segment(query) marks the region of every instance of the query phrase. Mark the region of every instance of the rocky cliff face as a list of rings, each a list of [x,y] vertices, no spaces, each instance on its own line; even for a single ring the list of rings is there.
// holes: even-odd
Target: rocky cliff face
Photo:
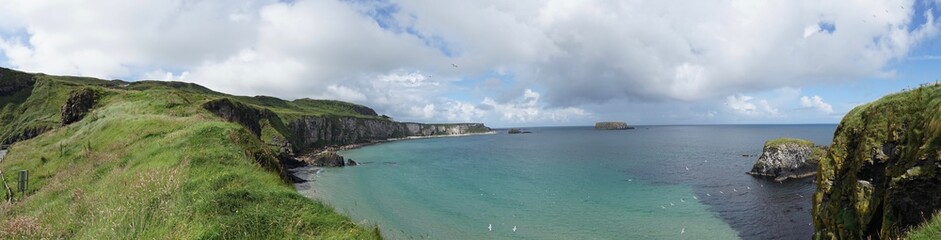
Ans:
[[[902,236],[907,229],[929,220],[941,207],[941,124],[941,86],[933,85],[885,97],[875,102],[857,107],[846,115],[838,127],[826,157],[821,160],[817,180],[817,190],[813,199],[813,215],[815,227],[815,237],[819,239],[893,239]]]
[[[404,123],[381,119],[358,118],[348,117],[333,117],[309,116],[290,122],[288,126],[296,140],[295,147],[306,149],[340,145],[346,145],[393,138],[400,138],[418,136],[429,136],[452,135],[490,132],[489,128],[479,123],[453,124],[432,124]]]
[[[87,88],[81,88],[70,93],[65,103],[61,108],[61,119],[62,125],[64,125],[72,123],[82,119],[95,105],[99,96],[94,90]]]
[[[818,164],[818,159],[821,155],[822,149],[817,149],[812,142],[798,139],[777,139],[766,142],[763,152],[759,159],[748,174],[775,178],[776,181],[782,181],[791,178],[799,178],[811,176],[816,173]]]

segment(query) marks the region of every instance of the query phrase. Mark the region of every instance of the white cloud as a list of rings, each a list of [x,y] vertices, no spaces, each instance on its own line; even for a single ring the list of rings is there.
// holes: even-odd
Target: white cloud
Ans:
[[[761,100],[738,94],[873,77],[895,77],[891,62],[906,58],[915,45],[938,36],[940,24],[930,12],[913,13],[913,0],[892,1],[814,0],[780,1],[724,0],[676,2],[671,1],[537,0],[507,1],[413,0],[367,1],[299,0],[291,2],[272,0],[214,1],[156,0],[128,1],[6,0],[0,10],[0,50],[10,66],[28,71],[113,78],[146,78],[190,81],[228,93],[244,95],[271,95],[286,98],[316,97],[341,99],[369,105],[384,113],[409,120],[440,121],[487,119],[497,112],[500,122],[563,121],[591,114],[582,107],[612,101],[646,102],[697,101],[726,102],[733,112],[749,115],[784,116],[771,104],[782,105],[777,99]],[[492,88],[471,100],[456,96],[468,91],[462,81],[495,74],[512,76],[512,83],[486,82]],[[909,28],[915,15],[927,16],[928,22]],[[495,95],[521,92],[523,96]],[[819,23],[827,23],[826,32]]]
[[[832,105],[823,101],[821,97],[816,95],[811,97],[805,96],[800,97],[800,103],[802,107],[811,108],[815,109],[826,114],[830,114],[834,112]]]
[[[739,95],[731,95],[726,97],[726,104],[733,112],[741,115],[750,116],[779,117],[783,116],[778,109],[771,106],[766,99],[757,100],[750,96],[738,94]]]

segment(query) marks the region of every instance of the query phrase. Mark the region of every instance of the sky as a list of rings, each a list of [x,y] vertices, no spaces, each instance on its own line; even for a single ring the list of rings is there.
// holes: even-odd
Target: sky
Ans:
[[[0,66],[24,71],[127,80],[159,80],[193,82],[226,93],[251,96],[264,95],[288,99],[306,98],[343,100],[368,106],[399,121],[436,122],[482,122],[493,127],[590,125],[597,121],[622,121],[637,125],[682,124],[775,124],[838,123],[844,114],[854,107],[892,93],[941,80],[941,0],[715,0],[689,1],[517,0],[513,1],[417,0],[238,0],[96,0],[0,0]]]

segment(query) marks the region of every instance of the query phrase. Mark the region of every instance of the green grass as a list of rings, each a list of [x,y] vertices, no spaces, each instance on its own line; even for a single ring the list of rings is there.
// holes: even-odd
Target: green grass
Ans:
[[[941,234],[941,213],[938,213],[933,216],[933,219],[935,220],[926,222],[909,232],[905,239],[914,240],[933,240],[938,239]]]
[[[238,124],[227,122],[201,108],[201,103],[226,96],[194,85],[147,82],[122,86],[127,83],[83,78],[36,75],[36,82],[29,95],[4,100],[2,133],[13,132],[31,126],[44,126],[52,129],[37,137],[14,144],[0,166],[6,180],[13,188],[18,170],[29,170],[30,178],[27,195],[14,194],[13,204],[0,203],[0,239],[243,239],[379,239],[377,231],[359,226],[329,207],[300,195],[283,179],[283,172],[272,151],[257,137]],[[80,87],[92,87],[102,95],[97,107],[82,120],[66,126],[59,126],[59,109],[69,92]],[[280,110],[301,110],[285,100]]]
[[[767,140],[764,146],[772,146],[788,144],[795,144],[799,146],[811,147],[815,146],[814,142],[810,141],[810,140],[791,138],[776,138],[778,139]]]

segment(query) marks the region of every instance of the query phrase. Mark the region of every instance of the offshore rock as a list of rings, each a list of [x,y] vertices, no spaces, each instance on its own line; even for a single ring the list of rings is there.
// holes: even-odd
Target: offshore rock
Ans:
[[[770,140],[765,143],[762,154],[751,170],[747,173],[752,175],[772,177],[777,181],[782,181],[791,178],[800,178],[812,176],[816,173],[819,160],[825,152],[824,148],[815,147],[813,142],[807,140],[783,138]]]

